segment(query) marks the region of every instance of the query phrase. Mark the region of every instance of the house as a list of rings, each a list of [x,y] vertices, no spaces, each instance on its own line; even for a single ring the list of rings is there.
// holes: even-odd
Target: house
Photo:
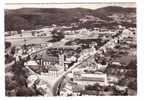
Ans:
[[[31,60],[27,61],[24,65],[29,68],[36,73],[38,73],[42,72],[42,66],[38,64],[35,60]]]

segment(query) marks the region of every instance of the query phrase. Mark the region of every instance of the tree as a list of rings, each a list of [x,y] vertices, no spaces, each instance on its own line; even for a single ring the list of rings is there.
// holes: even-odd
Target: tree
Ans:
[[[54,38],[50,41],[54,42],[59,41],[65,37],[63,33],[62,32],[57,30],[53,30],[51,34],[52,34],[52,38]]]
[[[16,47],[14,45],[11,49],[11,54],[14,55],[16,51]]]
[[[21,33],[20,31],[23,29],[33,29],[34,25],[33,27],[33,24],[29,23],[31,22],[21,16],[17,15],[10,15],[12,14],[8,15],[6,13],[5,18],[5,31],[9,31],[13,30],[18,31]]]
[[[131,82],[128,84],[128,87],[134,90],[137,90],[137,80],[135,80]]]
[[[7,48],[11,47],[12,43],[11,45],[11,42],[6,41],[5,44],[5,49],[9,49]]]

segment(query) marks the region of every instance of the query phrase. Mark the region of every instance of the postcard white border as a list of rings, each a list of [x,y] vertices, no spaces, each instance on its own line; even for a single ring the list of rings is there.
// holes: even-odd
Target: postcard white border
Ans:
[[[11,99],[16,100],[20,99],[24,100],[26,99],[31,100],[35,99],[40,100],[40,99],[47,100],[49,99],[54,100],[58,99],[61,100],[75,99],[78,100],[85,99],[83,100],[94,99],[99,99],[103,100],[110,99],[114,100],[119,99],[117,100],[126,99],[130,99],[134,100],[139,99],[143,99],[145,95],[144,96],[145,92],[145,56],[145,20],[145,0],[109,0],[73,0],[43,0],[39,1],[33,0],[0,0],[0,42],[0,59],[1,57],[0,64],[0,99],[3,100]],[[115,96],[107,97],[109,96],[102,97],[98,96],[92,97],[26,97],[20,97],[22,98],[16,97],[5,97],[5,90],[4,74],[5,76],[4,69],[4,34],[4,15],[3,11],[4,7],[4,3],[34,3],[32,2],[38,3],[42,3],[40,2],[46,3],[50,3],[57,2],[55,3],[73,2],[83,2],[81,1],[86,2],[137,2],[137,47],[138,69],[138,76],[137,81],[138,79],[138,85],[137,96],[129,96],[125,97],[121,96]]]

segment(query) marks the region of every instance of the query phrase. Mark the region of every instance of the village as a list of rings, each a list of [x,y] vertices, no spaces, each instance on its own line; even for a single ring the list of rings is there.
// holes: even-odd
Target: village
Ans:
[[[46,26],[36,30],[21,30],[20,33],[17,31],[9,31],[5,33],[5,42],[7,46],[5,50],[6,76],[15,84],[17,79],[13,78],[19,75],[23,77],[19,78],[19,81],[24,78],[27,82],[20,82],[22,85],[26,84],[27,88],[31,89],[30,93],[26,93],[26,95],[52,96],[50,95],[63,96],[71,96],[94,95],[132,95],[136,94],[136,87],[132,85],[136,83],[136,63],[134,63],[136,60],[136,27],[127,27],[120,25],[116,26],[114,29],[100,28],[87,29],[87,28],[76,29],[72,29],[73,25],[68,27],[66,26],[61,26],[53,25],[51,26]],[[15,87],[11,87],[12,84],[9,84],[11,88],[8,88],[7,95],[13,96],[14,95],[23,95],[17,91]],[[16,67],[16,66],[20,64],[18,71],[12,71],[12,66]],[[25,76],[20,74],[19,70],[25,73]]]

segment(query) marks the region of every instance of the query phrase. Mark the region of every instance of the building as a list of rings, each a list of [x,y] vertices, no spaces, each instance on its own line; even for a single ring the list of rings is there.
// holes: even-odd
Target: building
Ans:
[[[54,45],[56,46],[52,46],[43,53],[41,59],[40,59],[42,63],[40,64],[44,65],[48,65],[48,64],[52,65],[59,64],[61,66],[65,66],[65,62],[69,62],[76,61],[76,57],[74,55],[79,48],[79,46],[64,46],[56,45],[58,46]]]
[[[31,73],[35,72],[33,73],[39,73],[39,75],[42,71],[43,67],[38,64],[35,60],[30,60],[28,61],[24,64],[26,68],[30,68],[33,72]]]
[[[103,86],[108,84],[107,79],[107,74],[106,74],[99,72],[98,73],[90,74],[91,73],[87,74],[89,73],[78,74],[74,74],[74,80],[73,78],[74,82],[76,82],[77,83],[85,86],[86,85],[94,85],[95,83],[99,83],[100,85],[104,85]]]

